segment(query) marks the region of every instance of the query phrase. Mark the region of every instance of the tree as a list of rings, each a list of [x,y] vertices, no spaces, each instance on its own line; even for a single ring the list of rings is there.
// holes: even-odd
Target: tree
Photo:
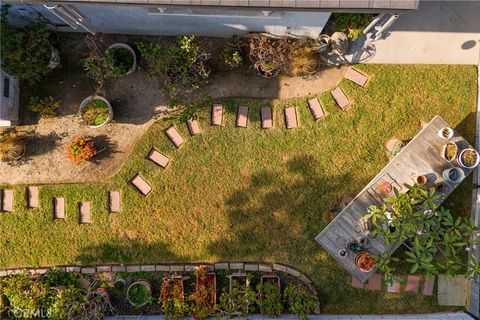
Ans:
[[[475,225],[473,219],[469,219],[460,217],[454,218],[450,212],[437,204],[438,197],[434,188],[428,189],[418,184],[411,186],[406,184],[408,191],[400,194],[396,188],[394,197],[384,199],[384,203],[381,207],[371,206],[365,218],[371,219],[373,227],[372,233],[383,238],[387,246],[392,247],[402,245],[404,249],[405,260],[410,266],[409,273],[424,273],[429,277],[444,273],[451,275],[463,272],[469,277],[477,277],[480,273],[480,264],[472,253],[469,262],[465,262],[472,251],[480,241],[480,227]],[[384,274],[387,281],[391,281],[395,269],[394,263],[400,260],[392,256],[393,252],[387,250],[384,254],[374,257],[378,260],[377,267]]]

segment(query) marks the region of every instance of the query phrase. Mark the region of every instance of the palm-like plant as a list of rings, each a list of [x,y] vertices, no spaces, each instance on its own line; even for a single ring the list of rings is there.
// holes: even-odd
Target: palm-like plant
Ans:
[[[26,148],[25,142],[24,142],[23,138],[19,136],[15,130],[7,130],[0,134],[0,161],[4,162],[8,162],[12,161],[17,160],[22,157],[25,152]]]

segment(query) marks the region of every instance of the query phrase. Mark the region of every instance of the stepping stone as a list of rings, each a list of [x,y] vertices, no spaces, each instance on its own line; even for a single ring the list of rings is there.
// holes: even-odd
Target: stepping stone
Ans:
[[[411,292],[417,294],[419,289],[420,279],[420,277],[419,276],[409,275],[407,277],[407,281],[405,289],[406,292]]]
[[[375,273],[371,275],[368,282],[368,290],[373,291],[377,291],[381,290],[382,276],[381,274]]]
[[[137,174],[131,181],[131,184],[137,188],[142,194],[146,196],[147,194],[151,192],[152,188],[146,181]]]
[[[285,116],[286,128],[289,129],[297,128],[298,126],[298,121],[296,109],[295,107],[287,107],[289,108],[285,108],[284,113],[285,111]]]
[[[120,191],[110,191],[109,194],[109,209],[110,213],[116,213],[121,211],[121,200]]]
[[[272,108],[270,107],[262,107],[261,110],[261,125],[262,129],[269,129],[273,127],[273,121]]]
[[[167,136],[175,146],[177,148],[178,148],[184,143],[184,139],[181,136],[177,130],[174,126],[170,126],[165,132],[165,133]]]
[[[350,104],[350,102],[348,98],[344,92],[340,87],[336,87],[335,89],[331,91],[331,94],[334,99],[339,107],[339,108],[343,110],[344,109]]]
[[[57,197],[53,199],[54,213],[54,219],[65,219],[65,199],[61,197]]]
[[[388,141],[385,146],[386,146],[387,151],[392,152],[396,147],[397,149],[397,145],[402,143],[402,141],[398,139],[393,138]]]
[[[323,117],[325,116],[325,114],[320,102],[317,97],[312,99],[308,100],[308,105],[314,119],[314,120],[318,120]]]
[[[363,289],[364,288],[364,284],[360,281],[354,276],[352,276],[352,280],[351,283],[352,287],[359,289]]]
[[[353,67],[349,67],[345,75],[345,78],[349,80],[362,87],[364,87],[366,84],[368,80],[368,77],[354,68]]]
[[[220,126],[222,125],[223,115],[223,105],[219,104],[213,104],[212,108],[212,112],[211,119],[212,125]]]
[[[79,222],[82,224],[87,224],[91,223],[91,206],[89,201],[79,202]]]
[[[189,119],[191,120],[187,120],[187,126],[191,136],[196,136],[194,135],[200,134],[201,131],[199,125],[198,121],[193,119]]]
[[[35,186],[29,186],[27,189],[27,204],[28,208],[38,208],[39,206],[39,188]]]
[[[239,106],[237,112],[237,119],[236,126],[239,127],[247,127],[248,117],[249,107],[245,106]]]
[[[168,157],[154,149],[155,148],[152,148],[147,158],[151,160],[151,161],[164,168],[166,168],[169,163],[170,159]]]
[[[465,306],[466,300],[466,284],[465,277],[462,275],[453,276],[439,275],[438,278],[438,304],[442,306]]]
[[[392,282],[392,284],[388,286],[387,291],[387,292],[394,293],[400,293],[401,289],[401,285],[399,279],[397,277],[393,277]]]
[[[2,192],[2,205],[1,210],[5,212],[13,212],[14,206],[14,194],[13,190],[5,189]]]
[[[423,295],[430,296],[434,295],[433,294],[433,291],[435,282],[435,278],[426,278],[424,284],[423,291]]]

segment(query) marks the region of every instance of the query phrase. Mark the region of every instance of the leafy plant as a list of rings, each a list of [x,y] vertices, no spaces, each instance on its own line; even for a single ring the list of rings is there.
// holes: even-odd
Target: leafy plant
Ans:
[[[82,117],[85,122],[89,125],[96,126],[101,125],[107,121],[110,115],[110,109],[108,104],[104,100],[100,99],[96,99],[92,98],[85,107],[82,111]]]
[[[0,161],[4,162],[8,162],[16,160],[23,156],[25,152],[26,146],[22,137],[17,134],[16,130],[12,129],[3,131],[0,135]]]
[[[473,262],[465,263],[463,258],[479,242],[480,228],[474,224],[473,220],[460,217],[454,218],[449,210],[439,207],[436,203],[438,197],[435,193],[435,187],[428,190],[423,186],[418,184],[411,186],[406,184],[408,191],[404,193],[400,193],[394,188],[395,196],[384,199],[384,203],[381,207],[371,206],[365,219],[371,219],[373,226],[372,233],[383,238],[387,246],[394,247],[399,244],[403,244],[405,257],[402,259],[410,264],[410,273],[423,272],[429,277],[444,273],[451,275],[465,270],[466,275],[472,277],[478,276],[480,269],[479,264],[474,255],[470,255]],[[376,257],[378,269],[384,274],[387,281],[391,281],[395,268],[393,264],[400,259],[392,257],[392,252],[386,251],[383,255]]]
[[[1,6],[1,21],[0,26],[1,31],[0,54],[2,67],[8,74],[18,76],[21,80],[25,80],[32,84],[39,81],[52,71],[48,66],[52,57],[52,51],[54,48],[50,40],[50,31],[47,30],[45,21],[33,22],[21,28],[15,27],[9,24],[7,16],[9,9],[8,5]]]
[[[44,283],[51,287],[58,286],[62,285],[67,287],[75,285],[76,280],[78,276],[78,274],[74,272],[66,272],[56,268],[54,268],[49,270],[44,279]]]
[[[143,43],[137,43],[137,47],[143,57],[146,61],[148,73],[150,77],[159,76],[162,82],[162,89],[167,96],[171,98],[185,92],[190,92],[198,88],[207,83],[210,72],[205,63],[210,57],[206,52],[202,51],[194,36],[181,36],[176,38],[176,44],[169,48],[165,49],[156,44],[151,43],[147,45]]]
[[[56,100],[51,96],[41,99],[40,98],[36,96],[37,97],[31,97],[30,99],[29,110],[40,113],[40,117],[43,118],[52,118],[56,116],[56,111],[60,106],[61,101],[60,100]]]
[[[277,283],[268,281],[264,283],[257,286],[258,295],[257,302],[259,306],[261,314],[270,316],[271,317],[275,317],[281,315],[283,309],[280,289]]]
[[[373,14],[367,13],[332,13],[331,18],[334,22],[337,29],[342,32],[345,32],[350,39],[354,41],[360,37],[364,29],[369,25],[373,18]]]
[[[99,45],[103,40],[98,36],[94,36],[88,35],[85,39],[90,51],[88,57],[82,60],[83,67],[86,72],[87,70],[87,75],[93,79],[96,83],[96,92],[100,92],[104,85],[105,80],[110,77],[116,76],[115,60],[112,54],[105,54],[105,50],[101,49]]]
[[[316,300],[309,290],[301,286],[293,284],[288,284],[284,291],[284,297],[285,301],[288,306],[289,310],[296,315],[299,319],[303,320],[307,320],[307,315],[312,313],[315,311],[318,302]]]
[[[184,123],[188,120],[197,118],[197,114],[203,109],[211,107],[213,99],[209,95],[204,95],[201,100],[189,100],[183,101],[179,99],[170,99],[168,103],[168,107],[173,108],[182,107],[182,112],[173,114],[168,119],[175,119],[180,123]]]
[[[239,67],[243,62],[243,58],[241,52],[238,50],[229,46],[224,46],[220,54],[220,57],[223,63],[227,66],[232,69],[235,69]]]
[[[109,48],[106,53],[107,59],[112,61],[112,69],[109,74],[113,77],[117,77],[125,75],[133,67],[134,61],[132,54],[128,49],[124,48]]]
[[[67,155],[69,160],[75,164],[78,164],[82,162],[90,159],[96,154],[96,150],[93,141],[92,141],[80,136],[74,136],[71,141],[67,148]]]
[[[240,285],[237,280],[232,280],[232,289],[230,293],[224,287],[220,297],[219,310],[219,316],[228,318],[229,319],[235,315],[240,315],[244,317],[251,313],[255,311],[254,305],[256,301],[257,297],[256,293],[248,284]]]
[[[295,76],[299,76],[310,75],[316,72],[320,65],[320,61],[318,53],[318,49],[309,42],[305,42],[293,50],[292,58],[291,67],[290,73]]]
[[[165,277],[162,283],[161,290],[160,299],[161,309],[167,318],[174,319],[190,314],[190,308],[185,300],[183,288],[183,284],[182,280],[177,278],[171,277]]]
[[[207,268],[203,266],[196,270],[197,283],[196,284],[195,291],[190,295],[189,300],[193,302],[193,306],[192,311],[194,319],[202,320],[207,318],[207,317],[215,312],[216,292],[215,276],[207,273]]]
[[[149,289],[144,285],[140,283],[139,283],[132,285],[128,292],[128,296],[129,300],[130,301],[135,305],[140,306],[144,304],[151,304],[153,300],[152,299],[151,293]]]
[[[275,76],[280,72],[290,72],[291,56],[293,49],[293,45],[291,41],[285,38],[278,40],[270,39],[264,36],[254,35],[250,40],[249,45],[250,49],[249,56],[253,64],[253,67],[260,71],[267,77],[271,77]]]

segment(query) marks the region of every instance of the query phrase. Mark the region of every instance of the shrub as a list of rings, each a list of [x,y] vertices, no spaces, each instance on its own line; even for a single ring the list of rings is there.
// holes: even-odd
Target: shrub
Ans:
[[[205,63],[210,57],[210,55],[201,50],[200,46],[193,36],[181,36],[176,38],[176,44],[168,49],[162,48],[157,44],[152,44],[137,43],[137,47],[147,64],[147,70],[150,77],[157,76],[161,78],[163,84],[162,89],[168,97],[174,97],[184,92],[190,92],[198,88],[207,83],[210,72]]]
[[[294,313],[299,319],[303,320],[307,319],[307,315],[313,313],[316,308],[318,303],[311,293],[305,288],[299,285],[292,284],[288,284],[284,291],[284,297],[285,301],[288,306],[290,312]]]
[[[51,287],[63,285],[64,286],[71,286],[75,285],[75,284],[78,274],[74,272],[67,272],[59,270],[59,269],[54,268],[49,270],[44,279],[44,281],[47,285]]]
[[[96,89],[98,93],[103,87],[104,83],[106,79],[115,75],[115,62],[113,56],[105,53],[105,51],[100,48],[97,42],[102,42],[101,37],[88,35],[85,39],[90,51],[88,57],[82,60],[82,64],[85,71],[87,71],[87,75],[92,78],[96,83],[97,85]]]
[[[283,308],[282,304],[280,288],[278,287],[277,283],[271,282],[265,282],[265,283],[257,286],[257,289],[259,297],[257,300],[257,303],[259,306],[261,314],[270,316],[271,317],[275,317],[281,315]]]
[[[53,46],[50,40],[50,32],[48,31],[44,22],[37,22],[31,23],[21,28],[17,28],[9,24],[7,19],[8,11],[8,6],[4,5],[1,9],[1,21],[0,25],[1,29],[0,54],[2,67],[8,74],[16,76],[23,80],[25,80],[32,84],[39,81],[52,71],[49,66],[52,55]]]
[[[167,318],[179,318],[188,315],[190,312],[190,307],[186,302],[184,297],[183,286],[182,280],[169,277],[165,277],[162,283],[160,297],[159,301],[161,305],[161,309]]]
[[[25,152],[26,147],[24,142],[22,138],[17,134],[15,130],[6,130],[0,134],[0,161],[4,162],[8,162],[16,160],[23,156]]]
[[[82,111],[82,118],[88,125],[95,126],[101,125],[107,121],[110,115],[110,109],[108,104],[104,100],[100,99],[91,99]]]
[[[220,54],[220,57],[223,63],[227,66],[232,69],[236,69],[237,68],[243,63],[243,59],[242,55],[240,51],[229,46],[224,46]]]
[[[112,60],[112,68],[109,74],[113,77],[117,77],[125,75],[133,67],[134,59],[131,53],[128,49],[124,48],[112,48],[108,49],[106,55],[108,60]]]
[[[56,111],[60,106],[61,101],[60,100],[56,100],[51,96],[50,96],[43,99],[41,99],[38,97],[31,97],[29,106],[29,110],[40,113],[40,117],[43,118],[52,118],[56,116]]]
[[[333,20],[338,31],[345,32],[350,39],[354,41],[360,37],[364,29],[369,25],[373,18],[373,14],[367,13],[332,13],[331,18]]]
[[[199,267],[196,272],[197,279],[197,283],[194,292],[190,295],[189,300],[194,303],[192,310],[193,315],[195,319],[206,319],[207,317],[215,312],[215,294],[216,296],[215,287],[215,276],[207,274],[207,267]]]
[[[227,292],[227,288],[224,288],[220,297],[219,309],[219,316],[226,317],[229,319],[233,316],[231,315],[241,314],[244,318],[255,311],[254,305],[256,301],[257,296],[254,290],[247,285],[240,286],[236,280],[232,280],[232,288],[231,293]]]
[[[68,159],[75,164],[78,164],[82,162],[90,159],[96,154],[96,150],[93,141],[92,141],[80,136],[75,136],[77,137],[73,137],[71,143],[68,145],[67,152]]]
[[[291,68],[290,73],[295,76],[300,76],[309,75],[315,73],[318,69],[320,64],[320,60],[318,50],[308,42],[301,45],[294,49],[292,56]]]
[[[270,39],[264,36],[256,35],[250,39],[249,44],[250,51],[249,55],[254,67],[264,74],[267,77],[275,76],[280,72],[289,72],[290,68],[292,49],[293,51],[293,43],[289,40],[285,38],[284,39],[276,40]]]

